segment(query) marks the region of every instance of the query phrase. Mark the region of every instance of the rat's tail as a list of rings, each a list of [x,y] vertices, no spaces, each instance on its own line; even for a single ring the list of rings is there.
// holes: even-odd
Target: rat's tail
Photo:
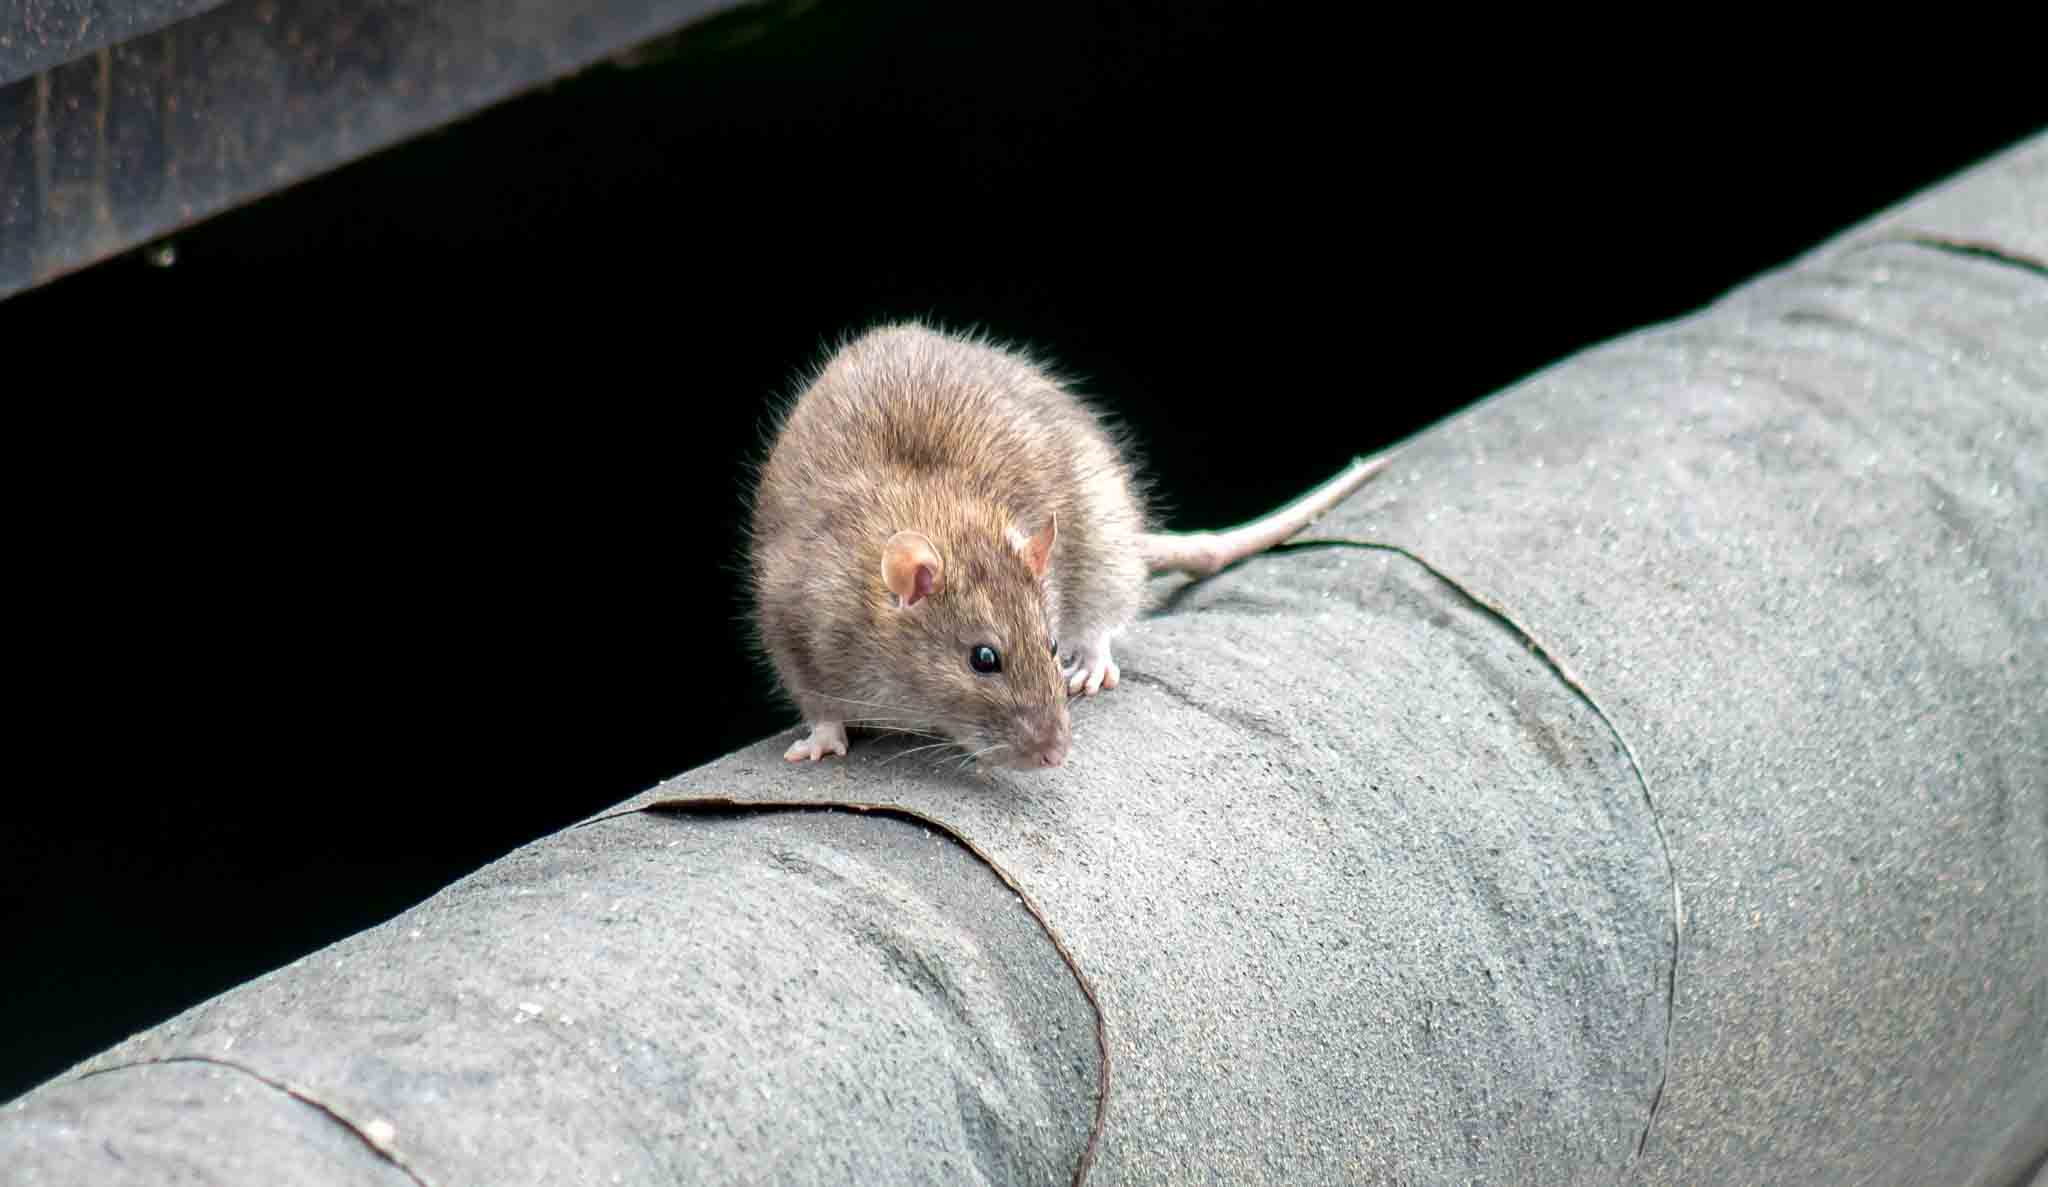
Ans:
[[[1141,537],[1141,547],[1149,573],[1182,572],[1203,578],[1294,537],[1384,469],[1390,456],[1385,454],[1356,460],[1342,472],[1301,498],[1257,520],[1220,532],[1150,533]]]

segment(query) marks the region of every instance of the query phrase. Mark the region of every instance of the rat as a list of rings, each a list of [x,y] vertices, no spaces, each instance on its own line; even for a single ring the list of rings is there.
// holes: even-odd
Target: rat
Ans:
[[[1359,461],[1281,510],[1226,532],[1166,533],[1151,530],[1148,492],[1126,435],[1056,374],[1022,351],[990,340],[905,321],[869,329],[833,351],[776,419],[756,482],[749,525],[749,568],[755,640],[810,730],[784,756],[794,762],[847,754],[847,726],[926,737],[994,766],[1036,770],[1063,765],[1071,746],[1069,696],[1092,696],[1120,682],[1112,640],[1140,614],[1148,577],[1170,571],[1205,577],[1294,536],[1384,468],[1385,457]]]

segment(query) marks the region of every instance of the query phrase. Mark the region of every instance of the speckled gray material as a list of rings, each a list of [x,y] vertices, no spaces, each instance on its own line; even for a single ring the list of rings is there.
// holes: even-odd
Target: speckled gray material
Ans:
[[[1644,760],[1687,903],[1669,1087],[1641,1175],[1649,1183],[2009,1184],[2048,1147],[2048,275],[2012,260],[1881,240],[1907,225],[2036,247],[2048,242],[2048,138],[1961,183],[1687,319],[1584,354],[1415,441],[1399,467],[1325,530],[1408,545],[1514,612],[1578,671]]]
[[[87,1184],[97,1187],[159,1187],[167,1183],[265,1183],[280,1187],[314,1187],[342,1182],[370,1187],[409,1187],[413,1180],[371,1150],[360,1138],[315,1109],[235,1068],[200,1062],[179,1062],[136,1068],[120,1074],[62,1080],[39,1091],[33,1108],[0,1115],[0,1181],[11,1187]]]
[[[1045,909],[1102,998],[1114,1081],[1093,1183],[1613,1182],[1633,1149],[1661,1066],[1669,919],[1665,869],[1639,785],[1609,730],[1510,631],[1424,570],[1388,554],[1330,549],[1271,557],[1184,591],[1124,648],[1125,685],[1077,708],[1077,751],[1059,772],[962,776],[873,741],[829,767],[785,764],[776,739],[673,780],[653,797],[737,794],[784,801],[829,797],[909,804],[972,835]]]
[[[0,87],[99,50],[148,33],[219,6],[224,0],[11,0],[0,13]]]
[[[1821,254],[1833,254],[1876,241],[1910,239],[1947,240],[1959,245],[1975,245],[2034,267],[2048,268],[2048,218],[2042,196],[2048,189],[2048,133],[2005,154],[1991,166],[1974,172],[1965,184],[1949,184],[1927,200],[1908,203],[1886,213],[1827,247]]]
[[[379,1121],[402,1171],[430,1184],[541,1183],[942,1184],[1064,1181],[1079,1158],[1093,1113],[1097,1066],[1093,1012],[1037,923],[983,864],[952,841],[896,819],[810,812],[719,819],[636,816],[554,836],[489,867],[405,915],[203,1005],[92,1060],[92,1069],[193,1054],[223,1060],[293,1087],[367,1134]],[[77,1081],[61,1078],[0,1110],[0,1165],[5,1183],[104,1184],[114,1169],[160,1183],[178,1166],[206,1166],[215,1183],[274,1185],[271,1169],[304,1161],[304,1132],[244,1126],[252,1092],[304,1128],[350,1132],[312,1107],[222,1066],[173,1064],[186,1075],[227,1072],[219,1087],[193,1092],[181,1126],[145,1145],[121,1140],[138,1126],[163,1122],[161,1066],[125,1067]],[[307,1182],[385,1184],[393,1165],[358,1140]]]
[[[962,774],[870,740],[825,766],[783,764],[779,737],[674,779],[644,796],[895,802],[947,822],[1010,874],[1044,912],[1098,996],[1113,1062],[1093,1184],[2024,1184],[2048,1147],[2048,277],[2025,258],[2048,216],[2045,140],[1686,319],[1587,352],[1420,437],[1316,534],[1348,543],[1274,553],[1197,586],[1159,582],[1165,605],[1120,647],[1126,685],[1078,707],[1071,763],[1049,774]],[[389,1121],[389,1148],[428,1182],[1065,1182],[1095,1109],[1094,1012],[1042,931],[987,869],[955,844],[893,819],[812,813],[716,818],[627,813],[536,844],[400,919],[189,1013],[97,1062],[186,1053],[229,1057],[366,1124]],[[0,1112],[0,1149],[59,1183],[92,1182],[89,1144],[49,1136],[71,1093],[159,1073],[151,1068],[52,1083]],[[1967,242],[1968,251],[1902,240],[1903,220]],[[205,1111],[186,1131],[193,1146],[230,1139]],[[108,1093],[95,1124],[117,1130],[129,1105]],[[1672,878],[1685,906],[1674,966]]]

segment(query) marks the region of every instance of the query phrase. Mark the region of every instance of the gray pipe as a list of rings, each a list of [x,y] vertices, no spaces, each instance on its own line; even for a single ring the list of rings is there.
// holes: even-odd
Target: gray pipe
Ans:
[[[1161,606],[1121,647],[1125,686],[1079,706],[1070,765],[1047,775],[964,774],[873,741],[831,765],[788,767],[778,737],[677,777],[627,806],[515,852],[408,912],[139,1034],[0,1109],[0,1165],[12,1184],[159,1183],[186,1169],[224,1183],[970,1183],[2025,1184],[2048,1157],[2048,218],[2048,136],[2031,142],[1684,319],[1590,350],[1413,439],[1383,476],[1296,545],[1200,583],[1160,581]]]

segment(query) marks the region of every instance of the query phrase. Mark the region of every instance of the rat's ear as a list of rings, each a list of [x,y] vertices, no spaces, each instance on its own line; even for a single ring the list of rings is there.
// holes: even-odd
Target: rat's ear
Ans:
[[[919,532],[898,531],[885,543],[881,565],[881,574],[885,585],[895,597],[898,606],[906,608],[915,605],[942,588],[942,562],[932,542]]]
[[[1031,536],[1025,537],[1015,529],[1011,529],[1011,543],[1030,568],[1034,576],[1043,580],[1049,567],[1051,554],[1056,535],[1056,513],[1049,513],[1043,525]]]

